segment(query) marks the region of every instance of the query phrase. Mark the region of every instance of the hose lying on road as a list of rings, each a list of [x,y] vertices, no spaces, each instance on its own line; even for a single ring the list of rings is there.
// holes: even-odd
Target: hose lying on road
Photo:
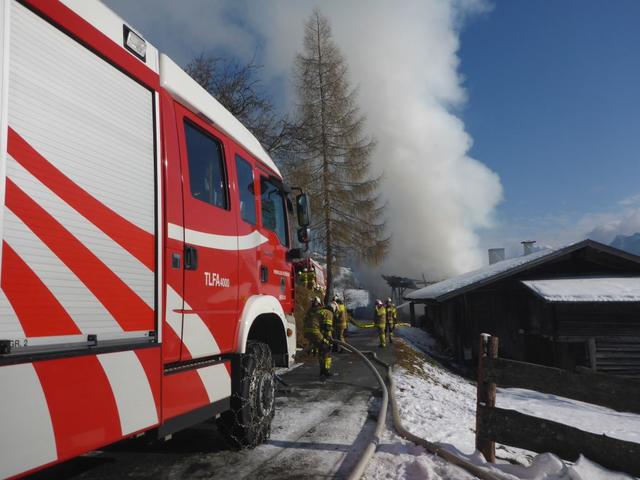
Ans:
[[[450,463],[460,467],[479,478],[483,480],[500,480],[501,477],[497,476],[458,456],[434,443],[413,434],[402,425],[394,392],[394,383],[391,366],[378,358],[375,352],[369,351],[360,351],[348,343],[334,340],[335,343],[356,354],[362,358],[373,372],[377,379],[383,392],[383,399],[374,436],[358,463],[348,478],[354,480],[361,478],[368,463],[379,443],[386,417],[388,399],[390,399],[394,426],[401,437],[423,447],[428,451],[442,458]],[[389,389],[377,370],[365,355],[369,355],[379,364],[385,368],[389,385]]]
[[[364,361],[374,374],[380,385],[382,392],[382,400],[375,431],[371,440],[368,444],[356,465],[349,476],[347,480],[357,480],[362,477],[369,461],[375,452],[380,442],[380,439],[385,426],[389,395],[387,387],[382,377],[374,365],[368,360],[364,354],[349,344],[334,339],[334,343],[359,356]]]

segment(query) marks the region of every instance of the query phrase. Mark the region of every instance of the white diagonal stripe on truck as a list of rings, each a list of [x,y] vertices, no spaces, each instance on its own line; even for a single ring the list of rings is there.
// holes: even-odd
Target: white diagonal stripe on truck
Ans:
[[[191,308],[174,289],[167,285],[167,296],[166,321],[183,343],[189,352],[192,358],[196,358],[219,354],[220,350],[218,345],[212,333],[206,325],[199,315],[191,313],[185,317],[184,322],[189,322],[189,327],[183,335],[182,320],[182,314],[178,312],[185,310],[191,310]]]
[[[213,234],[190,229],[177,225],[168,223],[168,234],[169,238],[180,241],[183,241],[188,244],[208,248],[230,251],[247,250],[255,248],[269,240],[256,230],[249,234],[240,236]]]
[[[0,478],[10,477],[47,463],[57,460],[57,452],[54,432],[47,401],[35,369],[31,363],[3,366],[0,370],[0,385],[2,385],[2,401],[3,435],[0,435],[0,450],[2,457],[0,464]]]
[[[10,339],[14,338],[17,339],[26,337],[21,324],[13,308],[7,298],[3,290],[0,289],[0,338]]]
[[[12,158],[8,154],[7,169],[7,174],[12,181],[87,248],[151,308],[154,309],[154,273],[142,263],[80,214]]]
[[[5,235],[4,239],[38,277],[62,306],[84,334],[94,334],[122,332],[122,328],[95,296],[69,268],[10,210],[5,208]]]
[[[118,352],[98,355],[97,357],[108,379],[112,391],[114,395],[120,420],[122,435],[127,435],[158,423],[158,415],[155,402],[148,378],[140,361],[134,351]]]
[[[197,371],[208,395],[209,401],[211,403],[231,396],[231,379],[226,367],[224,364],[217,364],[198,369]]]

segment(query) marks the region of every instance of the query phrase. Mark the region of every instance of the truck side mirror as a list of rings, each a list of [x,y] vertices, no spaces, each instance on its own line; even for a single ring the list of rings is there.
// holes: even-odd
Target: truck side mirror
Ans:
[[[310,212],[308,198],[305,193],[301,193],[296,196],[296,208],[298,220],[299,227],[308,227],[310,224]]]
[[[310,240],[310,229],[307,227],[300,227],[297,231],[297,237],[299,242],[301,243],[308,244]]]

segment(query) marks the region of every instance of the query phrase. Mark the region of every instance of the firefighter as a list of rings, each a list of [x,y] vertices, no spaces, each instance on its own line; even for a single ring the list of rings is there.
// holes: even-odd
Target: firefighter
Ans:
[[[304,286],[306,289],[307,285],[307,278],[308,274],[307,272],[307,268],[304,268],[298,272],[298,282]]]
[[[329,308],[323,307],[319,297],[314,297],[310,309],[307,313],[304,320],[304,333],[307,340],[311,343],[312,347],[317,349],[320,371],[320,376],[325,377],[333,376],[330,370],[332,360],[330,355],[332,343],[332,337],[333,315]]]
[[[302,274],[301,279],[303,286],[311,291],[312,287],[310,282],[311,276],[311,271],[307,268],[305,267]]]
[[[383,348],[386,347],[386,337],[385,333],[386,323],[386,310],[381,300],[377,299],[375,303],[374,314],[374,324],[378,331],[379,337],[379,347]]]
[[[390,343],[393,343],[393,339],[394,331],[397,321],[397,309],[390,298],[387,298],[385,307],[386,309],[386,325],[385,332],[388,333]]]
[[[333,339],[339,339],[338,329],[338,325],[340,321],[340,313],[338,301],[338,295],[333,295],[331,302],[329,306],[333,314]],[[337,345],[333,345],[333,352],[339,352],[341,348]]]
[[[317,284],[316,281],[316,273],[314,268],[313,267],[308,271],[307,280],[307,287],[310,291],[315,289]]]
[[[334,322],[336,327],[335,332],[336,332],[334,338],[343,342],[345,342],[344,333],[347,328],[348,324],[348,314],[346,306],[341,298],[337,298],[337,308],[338,312]]]
[[[334,295],[330,304],[330,307],[334,315],[334,319],[337,319],[339,311],[338,304],[338,295]]]

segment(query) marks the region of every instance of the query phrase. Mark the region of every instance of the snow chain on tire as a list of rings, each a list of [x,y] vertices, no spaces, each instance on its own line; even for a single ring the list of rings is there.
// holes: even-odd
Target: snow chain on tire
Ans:
[[[235,448],[252,448],[266,441],[270,437],[271,425],[275,408],[275,374],[271,350],[264,342],[248,341],[246,352],[240,359],[240,383],[232,394],[230,410],[222,414],[219,423],[220,428],[227,438],[228,442]]]

